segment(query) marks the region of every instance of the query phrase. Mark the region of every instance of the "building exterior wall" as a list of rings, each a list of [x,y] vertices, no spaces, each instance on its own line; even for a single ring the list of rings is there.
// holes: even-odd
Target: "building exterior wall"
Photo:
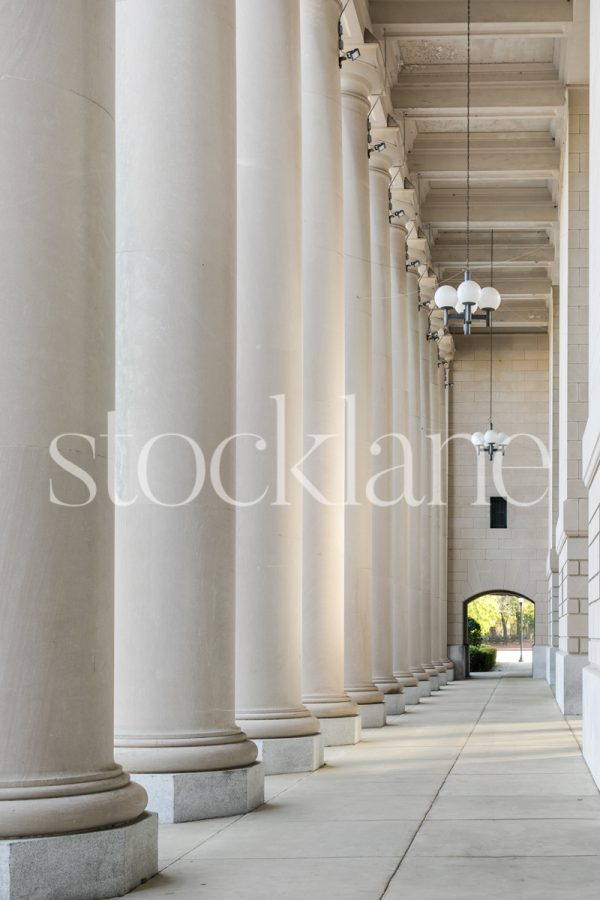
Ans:
[[[494,466],[486,456],[477,457],[469,439],[473,431],[486,430],[489,416],[489,370],[490,348],[488,334],[457,338],[449,402],[450,435],[448,517],[448,640],[453,659],[458,659],[458,648],[464,645],[464,601],[486,591],[504,590],[521,594],[536,602],[536,642],[547,642],[548,626],[547,538],[549,471],[541,449],[532,438],[519,437],[508,447],[505,458],[497,457]],[[506,335],[493,337],[493,410],[495,428],[510,435],[529,434],[534,436],[547,453],[549,418],[549,335]],[[502,496],[502,474],[508,496],[523,506],[508,502],[508,529],[490,529],[489,496]],[[494,486],[494,467],[503,471]],[[481,473],[483,488],[478,498],[478,473]]]
[[[588,536],[589,664],[583,671],[583,743],[584,755],[596,782],[600,787],[600,404],[592,389],[590,397],[589,416],[583,440],[583,477],[589,491],[588,515],[589,519]],[[597,164],[590,167],[589,184],[589,240],[591,251],[589,261],[591,290],[589,300],[589,382],[592,387],[600,385],[600,301],[596,293],[600,269],[598,249],[600,238],[600,169]],[[597,54],[592,54],[590,78],[590,156],[597,161],[600,153],[600,60]],[[590,43],[594,48],[600,38],[600,10],[595,2],[590,9]]]

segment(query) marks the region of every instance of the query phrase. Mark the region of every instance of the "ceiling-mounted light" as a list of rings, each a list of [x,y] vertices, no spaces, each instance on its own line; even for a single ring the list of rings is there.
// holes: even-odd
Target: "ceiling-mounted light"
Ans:
[[[495,453],[501,452],[503,456],[510,439],[505,432],[495,430],[493,424],[493,327],[490,319],[490,358],[489,381],[489,426],[485,433],[476,432],[472,435],[471,440],[478,453],[486,452],[492,461]],[[491,286],[483,290],[480,302],[494,303],[496,299],[495,294],[500,294]],[[493,281],[493,230],[491,240],[491,281]],[[487,291],[487,298],[482,295]]]
[[[464,335],[470,335],[472,319],[484,319],[487,327],[491,327],[491,314],[498,309],[501,303],[501,297],[498,291],[491,287],[481,288],[477,282],[471,279],[470,266],[470,154],[471,132],[471,0],[468,0],[467,11],[467,133],[466,200],[466,262],[463,281],[456,291],[448,285],[443,285],[437,290],[434,298],[437,306],[444,311],[444,324],[448,325],[451,318],[460,318],[463,322]],[[478,307],[484,314],[480,316],[474,314]]]

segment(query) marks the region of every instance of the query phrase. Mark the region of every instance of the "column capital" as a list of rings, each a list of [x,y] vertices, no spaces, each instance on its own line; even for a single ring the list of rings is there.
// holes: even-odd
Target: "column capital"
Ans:
[[[368,104],[369,95],[379,92],[381,84],[380,74],[374,62],[368,59],[365,49],[361,46],[361,57],[354,61],[349,60],[343,63],[341,73],[341,84],[342,96],[355,96]]]

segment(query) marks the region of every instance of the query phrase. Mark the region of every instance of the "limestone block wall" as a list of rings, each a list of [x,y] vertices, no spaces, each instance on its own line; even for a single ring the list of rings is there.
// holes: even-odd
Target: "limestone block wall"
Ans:
[[[583,673],[583,746],[585,758],[598,785],[600,786],[600,406],[594,390],[600,383],[600,300],[597,289],[600,267],[600,168],[597,163],[600,156],[600,58],[592,52],[590,62],[590,103],[589,108],[590,156],[596,163],[590,167],[589,182],[589,273],[591,286],[589,300],[589,370],[590,395],[589,416],[583,440],[583,478],[588,490],[588,556],[589,560],[588,587],[589,664]],[[600,37],[600,10],[595,2],[590,8],[590,40],[593,48]]]
[[[587,527],[588,523],[587,490],[582,479],[582,438],[588,415],[588,274],[589,102],[588,87],[571,85],[567,91],[569,119],[561,202],[560,350],[559,397],[560,412],[559,433],[559,504],[556,543],[558,559],[559,605],[559,647],[564,654],[586,655],[588,651],[587,546]]]
[[[489,496],[502,496],[502,484],[494,485],[492,464],[486,456],[478,457],[468,438],[476,430],[486,430],[489,413],[489,337],[483,334],[456,338],[457,351],[452,373],[453,387],[449,389],[449,416],[450,436],[465,432],[466,438],[452,438],[449,451],[448,542],[448,645],[463,645],[464,601],[484,591],[503,590],[522,594],[536,603],[536,640],[542,644],[548,638],[548,587],[546,569],[548,549],[548,495],[549,475],[539,448],[531,438],[520,437],[514,440],[502,461],[504,483],[509,496],[520,503],[535,503],[529,506],[508,505],[508,529],[490,529]],[[493,398],[494,426],[510,435],[525,433],[533,435],[547,447],[549,422],[549,345],[548,334],[494,335],[494,381]],[[484,488],[477,498],[478,471],[482,474]]]

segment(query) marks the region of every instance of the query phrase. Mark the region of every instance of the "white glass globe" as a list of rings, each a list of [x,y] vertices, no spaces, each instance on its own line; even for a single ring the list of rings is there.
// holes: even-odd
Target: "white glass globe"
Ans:
[[[465,305],[478,305],[482,293],[480,285],[476,282],[471,280],[461,282],[457,290],[458,300]]]
[[[508,435],[503,432],[501,432],[497,434],[497,444],[500,446],[504,446],[508,443],[509,439]]]
[[[452,286],[447,284],[439,287],[435,293],[434,298],[436,306],[441,309],[453,309],[456,307],[458,300],[456,289]]]
[[[501,296],[495,288],[491,287],[486,287],[482,289],[480,298],[478,304],[479,309],[484,310],[489,310],[494,311],[498,309],[501,303]]]
[[[498,442],[498,434],[492,429],[488,429],[485,433],[484,438],[485,444],[489,446],[492,445],[496,445]]]
[[[456,311],[461,317],[464,312],[465,310],[465,304],[460,302],[460,300],[459,300],[455,307]]]
[[[472,435],[471,440],[475,447],[483,447],[485,443],[484,436],[481,432],[477,432]]]

